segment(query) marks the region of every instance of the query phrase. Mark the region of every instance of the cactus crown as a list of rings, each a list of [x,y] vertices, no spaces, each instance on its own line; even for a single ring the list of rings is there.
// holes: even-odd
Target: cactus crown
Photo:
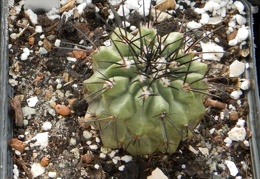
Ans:
[[[161,37],[154,28],[147,28],[143,26],[138,29],[138,33],[134,35],[121,28],[116,28],[113,32],[110,37],[112,45],[107,47],[103,46],[93,57],[93,62],[92,66],[94,73],[90,78],[85,81],[87,92],[86,97],[89,103],[88,111],[86,115],[86,119],[99,129],[103,145],[112,148],[116,148],[121,147],[133,155],[146,154],[150,154],[156,151],[172,153],[176,151],[180,141],[188,136],[190,132],[186,129],[193,129],[197,126],[205,112],[205,108],[203,104],[207,90],[207,85],[203,79],[207,70],[207,65],[194,59],[194,54],[185,48],[185,35],[179,32],[173,32]]]

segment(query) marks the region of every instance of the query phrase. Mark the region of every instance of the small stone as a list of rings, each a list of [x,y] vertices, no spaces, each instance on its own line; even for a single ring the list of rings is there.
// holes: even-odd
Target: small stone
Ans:
[[[83,155],[82,154],[81,158],[83,162],[88,164],[91,163],[94,159],[94,155],[92,153],[88,153]]]
[[[120,165],[122,166],[118,167],[119,172],[120,171],[124,171],[125,167],[124,165]]]
[[[200,147],[198,148],[199,150],[204,156],[208,156],[209,155],[209,151],[208,148],[204,148]]]
[[[48,166],[49,162],[49,158],[47,157],[43,157],[40,162],[41,166],[45,167]]]
[[[168,179],[168,177],[158,168],[157,167],[154,171],[153,170],[151,175],[146,178],[148,179]]]
[[[76,145],[77,141],[73,138],[71,138],[70,141],[70,145]]]
[[[29,45],[33,46],[35,42],[35,38],[33,36],[29,36],[31,37],[28,37],[28,41]]]
[[[40,33],[44,32],[43,31],[42,26],[38,25],[36,26],[35,27],[35,32]]]
[[[51,129],[52,127],[52,126],[51,122],[47,121],[45,122],[44,122],[42,126],[42,130],[47,131]]]
[[[22,141],[16,138],[12,138],[14,139],[11,139],[10,144],[11,148],[12,148],[16,150],[17,150],[22,153],[23,152],[25,147],[26,147],[26,144]]]
[[[56,39],[54,45],[57,47],[59,47],[61,43],[61,40],[60,39]]]
[[[39,54],[44,55],[42,54],[47,54],[48,52],[45,48],[41,47],[39,49]]]
[[[35,146],[42,146],[40,147],[44,148],[48,146],[48,132],[42,132],[44,133],[39,133],[34,137],[30,140],[36,140],[36,142],[32,143],[30,143],[30,145]]]
[[[48,177],[52,178],[56,178],[57,174],[56,172],[48,172]]]
[[[224,142],[225,142],[227,147],[230,147],[232,143],[232,140],[228,137],[227,136],[224,140]]]
[[[242,81],[240,85],[240,89],[244,90],[248,90],[250,87],[250,80],[246,79]]]
[[[244,127],[238,127],[236,126],[232,128],[228,133],[228,137],[233,141],[241,141],[245,140],[246,136],[246,131]]]
[[[28,99],[27,98],[27,103],[29,107],[35,107],[38,101],[39,101],[37,97],[38,96],[33,96],[35,97],[32,97]]]
[[[123,155],[125,156],[121,157],[121,160],[127,163],[128,162],[132,161],[133,157],[129,155]]]
[[[98,149],[98,146],[94,144],[89,146],[90,148],[90,149],[94,150]]]
[[[244,73],[245,68],[245,64],[244,63],[237,60],[235,60],[230,66],[229,76],[232,77],[237,77]]]
[[[94,167],[95,169],[99,169],[101,167],[97,164],[95,164]]]
[[[33,178],[35,178],[41,175],[45,172],[45,168],[43,166],[42,167],[40,163],[33,163],[31,167],[31,172],[33,176]]]
[[[235,31],[234,29],[232,33],[231,31],[231,33],[227,35],[227,40],[230,41],[234,39],[235,39],[236,35],[237,35],[237,31],[235,28]]]
[[[106,154],[102,153],[100,153],[99,158],[104,158],[102,159],[106,158]]]
[[[227,166],[230,172],[230,175],[235,176],[238,174],[238,170],[234,162],[227,160],[226,159],[225,163]]]
[[[229,119],[232,120],[233,120],[237,121],[239,117],[239,115],[237,111],[231,111],[229,115]]]
[[[66,116],[70,114],[71,112],[70,108],[69,107],[65,105],[57,104],[55,107],[55,109],[56,113],[61,115]]]
[[[90,132],[85,130],[84,132],[83,130],[83,137],[86,139],[88,139],[92,137],[92,133],[90,133]]]
[[[241,90],[235,90],[237,91],[233,91],[230,95],[231,98],[234,99],[239,99],[242,94],[243,94]]]

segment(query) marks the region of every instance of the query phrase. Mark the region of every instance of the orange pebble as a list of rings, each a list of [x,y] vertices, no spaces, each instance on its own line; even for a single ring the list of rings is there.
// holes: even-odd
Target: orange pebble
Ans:
[[[40,162],[41,166],[46,167],[49,163],[49,158],[47,157],[43,157]]]
[[[14,138],[10,140],[10,144],[11,148],[15,149],[16,150],[17,150],[22,153],[26,145],[24,142],[16,138]]]
[[[71,112],[70,108],[69,107],[65,105],[57,104],[55,107],[55,109],[56,113],[61,115],[66,116],[70,114]]]

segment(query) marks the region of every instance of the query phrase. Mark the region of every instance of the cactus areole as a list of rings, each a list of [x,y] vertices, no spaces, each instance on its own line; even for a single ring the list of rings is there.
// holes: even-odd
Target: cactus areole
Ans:
[[[86,98],[89,103],[89,107],[86,116],[87,121],[89,122],[99,130],[103,145],[109,148],[123,148],[132,155],[151,154],[157,151],[169,153],[175,152],[181,140],[185,139],[198,124],[205,112],[205,108],[203,104],[207,91],[208,86],[203,79],[207,70],[207,65],[194,59],[194,55],[191,51],[187,49],[184,34],[177,32],[173,32],[162,37],[152,28],[141,27],[136,35],[133,35],[120,28],[116,28],[111,35],[111,46],[107,47],[101,47],[99,51],[93,56],[93,62],[92,66],[94,74],[89,79],[85,80],[87,91]]]

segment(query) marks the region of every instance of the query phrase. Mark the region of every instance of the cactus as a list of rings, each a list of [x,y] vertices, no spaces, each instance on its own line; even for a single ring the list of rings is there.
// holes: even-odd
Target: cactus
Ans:
[[[207,71],[207,65],[194,59],[194,54],[189,49],[185,48],[185,35],[179,32],[173,32],[162,37],[157,32],[154,28],[147,28],[143,26],[139,28],[138,33],[134,35],[120,28],[116,28],[110,36],[112,45],[108,47],[102,46],[96,54],[94,54],[92,67],[94,73],[89,79],[85,80],[87,91],[86,98],[89,104],[88,110],[86,114],[86,120],[99,130],[102,142],[105,147],[114,148],[123,148],[132,155],[151,154],[157,151],[171,153],[175,152],[181,140],[185,139],[191,134],[191,130],[197,126],[205,112],[205,108],[203,103],[206,96],[208,87],[206,83],[203,79]]]

